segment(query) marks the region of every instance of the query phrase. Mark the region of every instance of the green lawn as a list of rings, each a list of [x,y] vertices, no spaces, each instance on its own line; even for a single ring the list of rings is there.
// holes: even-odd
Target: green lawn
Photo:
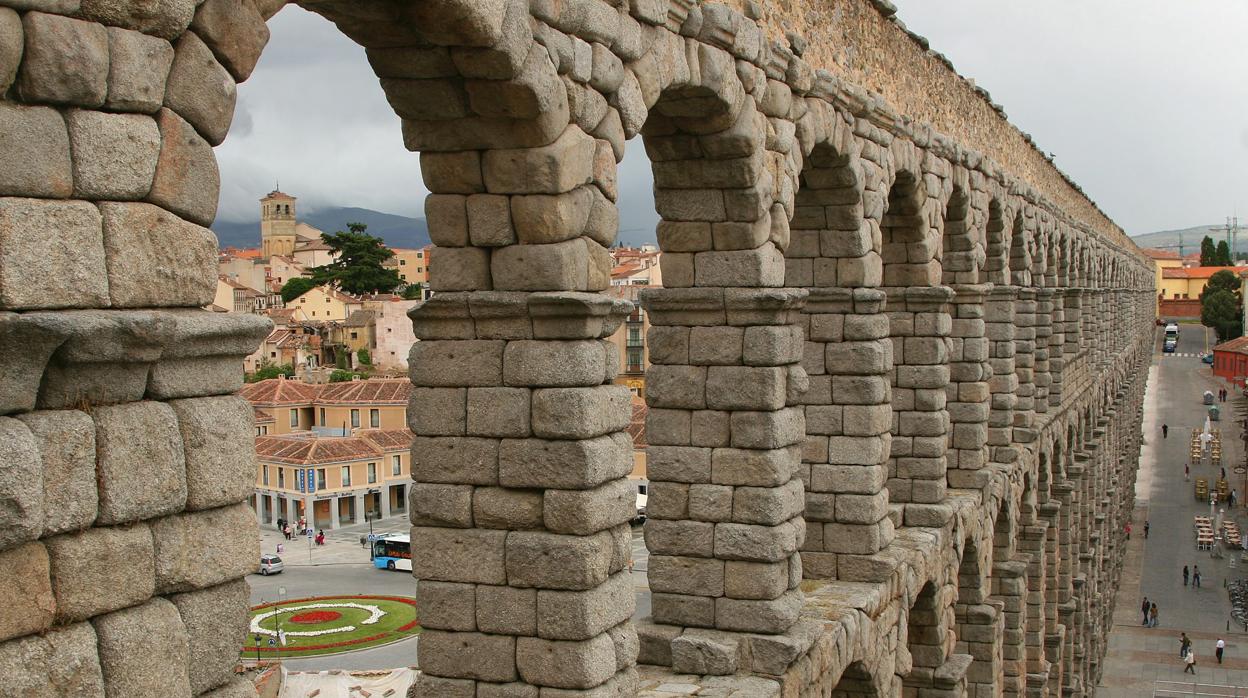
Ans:
[[[414,600],[406,597],[371,596],[334,596],[297,599],[255,607],[251,613],[252,622],[242,654],[245,659],[256,659],[256,627],[274,634],[279,628],[286,633],[286,645],[269,646],[269,640],[277,637],[260,632],[260,658],[265,659],[304,657],[341,653],[387,644],[411,637],[420,632]],[[297,633],[331,631],[353,625],[353,630],[306,636]],[[318,621],[315,615],[330,616],[336,616]]]

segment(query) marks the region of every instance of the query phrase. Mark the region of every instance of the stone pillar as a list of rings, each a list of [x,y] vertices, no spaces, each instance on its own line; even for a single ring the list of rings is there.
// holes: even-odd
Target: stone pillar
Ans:
[[[803,479],[808,483],[805,508],[807,527],[802,556],[805,577],[819,579],[852,579],[869,568],[852,562],[853,556],[870,556],[885,548],[895,535],[893,523],[887,516],[888,494],[884,487],[892,410],[887,402],[888,317],[883,313],[884,292],[872,289],[812,288],[803,312],[806,335],[804,366],[810,386],[798,399],[805,409],[806,435],[803,451]]]
[[[989,383],[991,398],[988,422],[988,435],[989,457],[992,462],[1008,464],[1017,461],[1017,454],[1014,450],[1013,427],[1019,380],[1015,370],[1015,301],[1018,296],[1017,287],[997,286],[992,289],[985,305],[985,335],[989,341],[991,375]]]
[[[317,529],[317,524],[315,514],[315,499],[311,496],[305,496],[303,499],[304,516],[306,520],[306,526],[313,529]]]
[[[645,535],[650,557],[648,576],[654,622],[660,626],[710,629],[729,632],[709,635],[688,630],[670,644],[674,670],[696,673],[733,673],[737,668],[737,633],[784,634],[796,623],[801,604],[801,561],[797,551],[805,535],[803,482],[798,475],[805,421],[802,408],[787,406],[807,381],[800,365],[802,347],[799,314],[807,292],[799,289],[694,288],[644,290],[642,297],[650,317],[651,368],[647,377],[649,497]],[[707,642],[717,646],[716,661],[708,661]],[[659,641],[660,635],[644,635],[643,642]]]
[[[634,490],[626,478],[632,468],[632,442],[625,430],[631,414],[628,388],[611,384],[620,363],[608,338],[630,310],[630,304],[594,294],[573,292],[442,292],[412,312],[417,338],[409,361],[414,403],[423,406],[409,415],[414,433],[410,506],[414,574],[423,608],[419,696],[452,695],[456,692],[521,690],[517,683],[577,691],[608,690],[629,696],[635,689],[633,612],[634,594],[627,570],[631,540],[628,523],[634,513]],[[382,491],[381,514],[389,515],[388,493]]]
[[[1033,408],[1037,415],[1049,412],[1049,391],[1052,382],[1050,360],[1050,348],[1053,332],[1053,299],[1056,293],[1052,288],[1036,288],[1036,308],[1033,325],[1034,331],[1034,375],[1035,391]]]
[[[1015,698],[1025,695],[1026,653],[1025,633],[1027,578],[1027,565],[1025,560],[994,562],[992,578],[993,584],[993,598],[1003,602],[1004,620],[1002,647],[1002,660],[1004,679],[1002,686],[1002,695]]]
[[[1012,434],[1015,444],[1029,444],[1034,442],[1037,436],[1035,406],[1035,382],[1034,378],[1036,337],[1035,332],[1036,289],[1028,287],[1018,287],[1017,292],[1017,300],[1015,304],[1015,337],[1014,341],[1015,353],[1014,360],[1017,379],[1016,401],[1013,413],[1013,429]]]
[[[6,358],[0,389],[0,453],[4,524],[0,533],[0,597],[8,607],[0,624],[0,692],[17,694],[196,696],[215,693],[254,697],[254,688],[233,675],[248,621],[247,575],[257,569],[257,523],[265,517],[264,495],[256,490],[253,409],[235,393],[242,385],[242,362],[272,329],[263,316],[207,313],[217,281],[217,240],[208,227],[215,214],[220,180],[212,149],[223,138],[234,108],[235,82],[246,78],[268,35],[257,10],[235,20],[229,45],[213,40],[223,23],[196,3],[93,5],[5,2],[0,11],[0,343]]]
[[[340,528],[340,508],[339,510],[340,497],[334,496],[329,499],[331,516],[330,519],[330,526],[331,530]]]
[[[294,532],[298,520],[297,505],[297,498],[287,495],[285,499],[286,505],[286,519]]]
[[[354,495],[354,511],[353,524],[357,524],[366,523],[365,493],[361,492]]]
[[[984,473],[979,472],[988,464],[988,424],[991,402],[989,383],[992,373],[990,361],[989,341],[985,336],[985,300],[989,285],[961,285],[953,287],[955,294],[951,304],[950,361],[950,382],[947,388],[947,408],[951,425],[950,447],[946,455],[948,485],[952,488],[981,489],[984,484]]]
[[[903,524],[941,528],[951,512],[946,508],[926,506],[943,502],[947,487],[945,456],[949,430],[946,387],[949,383],[948,336],[952,326],[948,305],[954,294],[948,287],[893,289],[890,295],[888,312],[893,351],[892,385],[893,435],[890,448],[888,489],[890,502],[906,504]]]
[[[1048,361],[1050,377],[1048,400],[1050,407],[1050,411],[1056,413],[1063,400],[1063,390],[1064,374],[1066,363],[1066,340],[1065,336],[1066,326],[1065,310],[1066,294],[1066,288],[1055,288],[1050,300],[1052,306],[1050,327],[1051,333],[1049,344]]]
[[[389,518],[391,514],[390,507],[390,493],[388,487],[383,484],[379,489],[378,497],[380,509],[380,518],[384,519]]]

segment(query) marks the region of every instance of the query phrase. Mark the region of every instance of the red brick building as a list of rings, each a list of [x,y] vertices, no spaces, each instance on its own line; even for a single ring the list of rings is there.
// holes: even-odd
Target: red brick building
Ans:
[[[1242,388],[1245,384],[1245,377],[1248,377],[1248,335],[1225,342],[1214,347],[1213,351],[1214,355],[1213,374]]]

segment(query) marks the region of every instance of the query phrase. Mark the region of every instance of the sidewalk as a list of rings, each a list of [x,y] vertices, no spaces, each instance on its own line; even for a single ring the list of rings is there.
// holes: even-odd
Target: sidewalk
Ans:
[[[369,535],[369,524],[344,525],[337,529],[325,529],[325,544],[317,547],[311,539],[304,536],[295,536],[289,541],[271,525],[260,525],[261,553],[276,554],[278,543],[283,544],[285,551],[281,556],[286,566],[311,566],[370,562],[369,548],[360,544],[360,537]],[[411,529],[406,513],[373,522],[372,529],[375,533],[408,533]]]
[[[1191,430],[1204,424],[1205,408],[1199,401],[1202,391],[1226,386],[1195,358],[1168,358],[1151,366],[1143,422],[1145,442],[1141,455],[1131,539],[1126,547],[1122,580],[1117,592],[1114,621],[1097,696],[1129,698],[1152,695],[1156,680],[1209,684],[1248,686],[1248,636],[1241,627],[1228,629],[1230,606],[1224,583],[1248,576],[1248,568],[1239,561],[1240,550],[1225,550],[1221,559],[1195,549],[1193,516],[1209,514],[1209,503],[1195,501],[1192,481],[1184,480],[1183,467],[1187,462]],[[1234,466],[1243,463],[1243,444],[1230,416],[1231,402],[1222,403],[1224,420],[1215,424],[1223,430],[1223,465],[1233,486],[1244,496],[1243,476],[1234,473]],[[1197,658],[1196,675],[1186,674],[1178,653],[1180,632],[1186,632],[1193,642]],[[1140,608],[1143,594],[1158,605],[1159,628],[1143,628]],[[1201,589],[1182,586],[1182,566],[1200,565],[1203,579]],[[1207,464],[1193,467],[1191,477],[1208,477],[1211,483],[1219,475],[1216,467]],[[1224,664],[1216,664],[1213,645],[1220,636],[1227,642]],[[1238,506],[1226,515],[1244,526],[1248,518]],[[1169,439],[1161,439],[1161,423],[1169,424]],[[1149,540],[1142,537],[1145,520],[1151,522]]]

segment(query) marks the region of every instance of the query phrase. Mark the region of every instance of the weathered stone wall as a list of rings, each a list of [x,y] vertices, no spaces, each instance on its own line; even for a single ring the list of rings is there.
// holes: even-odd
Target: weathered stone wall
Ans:
[[[893,21],[885,4],[862,0],[724,5],[683,0],[302,0],[364,47],[412,150],[420,152],[433,250],[432,300],[415,310],[412,523],[422,620],[420,696],[599,696],[643,693],[676,675],[743,695],[1085,695],[1099,676],[1134,478],[1155,274],[1129,241],[975,90]],[[227,682],[247,603],[240,577],[255,565],[255,534],[244,500],[254,467],[249,420],[232,398],[239,362],[267,331],[262,321],[195,311],[211,299],[216,169],[211,150],[229,131],[236,83],[251,74],[281,0],[0,0],[0,339],[11,348],[0,399],[9,454],[1,553],[11,570],[0,615],[0,667],[21,689],[118,695],[247,695],[246,686]],[[629,396],[611,381],[619,362],[609,338],[629,308],[604,296],[618,223],[616,165],[638,134],[653,164],[665,287],[645,294],[651,318],[649,547],[653,618],[635,626],[630,575]]]
[[[234,79],[246,78],[247,59],[224,69],[213,56],[225,37],[206,31],[223,3],[147,2],[0,1],[0,342],[6,349],[1,383],[0,566],[0,694],[31,696],[246,695],[249,686],[232,678],[240,641],[246,631],[247,586],[240,578],[256,568],[258,551],[254,515],[246,504],[254,474],[251,408],[231,393],[241,386],[240,362],[269,331],[265,318],[207,313],[216,273],[216,239],[205,227],[215,215],[218,169],[210,146],[224,138],[233,107]]]

